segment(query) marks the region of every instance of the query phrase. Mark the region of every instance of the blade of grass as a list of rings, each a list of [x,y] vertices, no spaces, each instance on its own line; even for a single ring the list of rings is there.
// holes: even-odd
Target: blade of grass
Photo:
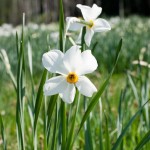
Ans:
[[[88,150],[93,150],[93,146],[92,137],[90,124],[90,120],[88,117],[87,120],[85,124],[85,149]]]
[[[95,51],[98,44],[98,42],[95,42],[91,50],[93,53]]]
[[[49,142],[50,132],[50,128],[52,115],[57,101],[58,95],[54,95],[50,97],[49,103],[47,111],[47,118],[48,116],[47,121],[47,144]]]
[[[129,74],[128,72],[127,75],[129,80],[129,84],[130,83],[135,97],[138,102],[139,102],[139,98],[136,87],[130,75]]]
[[[99,132],[99,145],[100,145],[99,149],[102,150],[103,150],[103,136],[102,132],[103,134],[102,121],[102,101],[100,97],[99,104],[100,114],[99,125],[100,123]]]
[[[44,137],[43,141],[44,145],[44,150],[48,150],[48,146],[47,137],[47,98],[48,97],[44,96],[44,100],[43,111],[43,116],[42,114],[43,118],[43,124],[44,128],[43,131]]]
[[[37,93],[35,106],[34,121],[34,133],[36,130],[37,122],[40,110],[43,98],[43,86],[45,82],[47,74],[47,70],[44,70],[42,76],[39,86],[38,92]]]
[[[17,57],[19,57],[19,52],[20,54],[19,49],[19,44],[18,40],[19,42],[18,37],[18,33],[16,31],[16,47],[17,53]]]
[[[106,150],[110,150],[110,139],[108,127],[108,120],[106,115],[104,115],[105,117],[105,123],[106,121],[105,130],[106,133],[105,134],[105,148]]]
[[[90,103],[88,108],[87,109],[87,110],[84,115],[81,122],[78,132],[80,132],[81,129],[84,123],[88,117],[90,113],[93,109],[94,107],[97,103],[102,94],[106,87],[109,81],[109,80],[111,77],[114,71],[118,61],[121,49],[122,44],[122,40],[120,40],[117,51],[117,55],[114,67],[113,67],[112,71],[106,80],[103,84],[102,86],[98,91],[94,97],[92,98],[91,103]]]
[[[56,104],[55,107],[56,105],[55,114],[54,127],[53,133],[51,146],[51,150],[53,150],[57,149],[56,144],[56,140],[58,132],[57,128],[58,130],[58,123],[59,125],[58,120],[58,113],[57,102]]]
[[[118,138],[122,130],[122,103],[124,99],[125,94],[125,90],[121,90],[120,98],[119,102],[118,111],[118,115],[117,124],[117,128],[118,134],[117,132]]]
[[[63,4],[63,0],[59,0],[59,44],[60,50],[64,52],[65,51],[64,48],[64,44],[65,46],[64,41],[64,15]]]
[[[83,27],[82,31],[81,42],[81,51],[84,51],[85,49],[86,44],[85,46],[85,40],[84,39],[86,31],[86,27]]]
[[[17,78],[17,97],[16,114],[16,119],[17,131],[18,147],[20,150],[24,150],[25,149],[24,136],[24,105],[25,89],[25,67],[24,50],[24,30],[25,18],[25,14],[23,14],[23,18],[22,33],[20,43],[20,48],[18,52],[18,61]],[[17,40],[16,42],[18,42]]]
[[[85,149],[88,150],[93,150],[93,146],[92,137],[90,123],[90,117],[88,117],[87,120],[84,125],[84,129],[85,143]],[[87,99],[84,95],[84,109],[86,112],[87,106]]]
[[[64,102],[62,100],[61,103],[61,118],[62,132],[62,142],[61,149],[64,150],[65,149],[66,141],[66,107]]]
[[[132,115],[132,117],[129,121],[125,127],[122,131],[122,132],[113,146],[112,150],[116,150],[121,142],[122,142],[122,140],[125,134],[128,130],[128,129],[132,124],[135,119],[136,119],[139,114],[141,114],[141,112],[146,104],[150,101],[149,100],[142,106],[141,106],[135,114],[133,117]]]
[[[141,140],[137,145],[135,149],[135,150],[139,150],[143,148],[143,147],[150,139],[150,129]]]
[[[0,120],[1,132],[3,143],[3,150],[7,150],[7,143],[6,139],[4,126],[3,123],[2,116],[0,114]]]
[[[69,150],[70,150],[71,146],[70,148],[73,139],[75,126],[75,122],[78,109],[79,104],[80,96],[79,92],[77,90],[76,95],[74,102],[75,100],[75,107],[76,105],[75,111],[73,117],[73,119],[69,122],[72,122],[68,137],[67,136],[67,140],[66,149]]]

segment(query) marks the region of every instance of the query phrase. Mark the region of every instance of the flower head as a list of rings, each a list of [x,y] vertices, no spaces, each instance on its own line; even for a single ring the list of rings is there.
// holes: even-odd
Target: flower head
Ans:
[[[86,76],[83,75],[93,72],[98,67],[97,62],[94,56],[92,55],[90,50],[87,50],[81,53],[79,46],[72,46],[65,54],[63,53],[59,50],[52,50],[44,54],[43,53],[42,61],[43,65],[49,72],[53,73],[57,73],[60,75],[58,76],[50,78],[52,79],[47,80],[44,86],[44,94],[48,96],[49,95],[59,94],[63,101],[67,103],[72,103],[74,99],[76,90],[76,86],[80,93],[88,97],[91,97],[93,93],[97,91],[96,87],[93,84]]]
[[[77,4],[77,7],[80,9],[83,16],[83,18],[82,20],[75,17],[68,17],[66,18],[67,24],[67,30],[78,30],[82,28],[84,26],[86,26],[86,28],[85,41],[87,46],[90,46],[91,40],[94,34],[94,32],[101,32],[106,31],[111,29],[110,25],[109,24],[105,19],[99,18],[98,17],[101,13],[102,12],[102,8],[97,6],[96,4],[92,4],[94,5],[91,7],[85,5]]]

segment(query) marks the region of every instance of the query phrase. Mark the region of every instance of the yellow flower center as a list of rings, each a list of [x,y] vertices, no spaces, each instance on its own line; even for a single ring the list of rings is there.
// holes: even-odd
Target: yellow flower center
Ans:
[[[87,23],[89,23],[88,27],[91,28],[95,25],[94,24],[93,20],[91,20]]]
[[[78,81],[78,77],[76,73],[72,72],[70,72],[67,76],[66,80],[67,78],[67,82],[72,83],[76,83]]]

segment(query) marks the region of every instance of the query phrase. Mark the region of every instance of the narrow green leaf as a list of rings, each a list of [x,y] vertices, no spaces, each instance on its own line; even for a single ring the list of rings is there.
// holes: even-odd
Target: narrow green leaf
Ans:
[[[16,31],[16,47],[17,53],[17,57],[19,57],[19,52],[20,54],[19,50],[19,46],[18,37],[18,33]]]
[[[3,150],[7,150],[7,143],[6,139],[4,126],[3,123],[2,116],[0,114],[0,120],[1,132],[3,143]]]
[[[92,133],[91,128],[90,121],[90,117],[89,116],[84,124],[84,130],[85,144],[85,149],[88,150],[93,150],[92,134],[91,131]],[[87,106],[87,99],[84,95],[84,109],[86,112]]]
[[[44,70],[43,73],[40,83],[36,98],[35,108],[34,119],[34,133],[36,131],[36,127],[39,114],[42,102],[43,98],[43,86],[45,82],[47,74],[47,70]]]
[[[98,44],[98,42],[95,42],[91,50],[93,53],[95,51],[96,47]]]
[[[100,123],[99,132],[99,140],[100,150],[103,150],[103,133],[102,120],[103,120],[102,117],[102,102],[101,97],[99,101],[100,114],[99,125]]]
[[[135,150],[139,150],[143,148],[144,145],[148,142],[149,142],[150,138],[150,129],[141,140],[136,147]]]
[[[72,122],[71,126],[67,140],[66,148],[67,150],[71,150],[71,144],[73,139],[75,126],[75,122],[78,109],[79,104],[80,96],[79,92],[77,90],[76,95],[74,102],[75,100],[75,107],[76,105],[75,111],[73,117],[73,118],[70,123]]]
[[[125,93],[126,91],[125,90],[121,90],[120,99],[119,100],[118,113],[117,126],[118,136],[119,136],[122,130],[122,103],[124,99]]]
[[[81,51],[84,51],[85,49],[85,40],[84,39],[86,31],[86,27],[83,27],[82,31],[81,42]]]
[[[51,118],[54,111],[55,106],[57,101],[58,95],[53,95],[52,97],[51,95],[49,102],[47,112],[47,118],[48,116],[47,121],[47,143],[49,140],[50,134],[50,130]]]
[[[23,13],[23,21],[22,30],[22,34],[20,42],[20,48],[18,52],[18,60],[17,77],[17,97],[16,114],[16,119],[17,131],[18,145],[20,150],[24,150],[25,149],[24,136],[24,105],[25,89],[25,67],[24,50],[24,28],[25,16]],[[18,41],[16,41],[17,44]],[[17,40],[17,38],[15,39]]]
[[[87,120],[85,123],[85,149],[88,150],[93,150],[93,146],[92,137],[91,131],[92,133],[90,124],[90,120],[88,117]]]
[[[113,146],[112,150],[116,150],[121,142],[122,142],[122,140],[125,134],[128,130],[128,129],[132,124],[133,122],[141,112],[144,107],[147,103],[148,103],[149,99],[143,106],[139,108],[139,109],[135,114],[129,121],[125,127],[122,131],[122,132]]]
[[[130,75],[129,74],[128,72],[127,74],[129,81],[130,84],[133,91],[135,97],[137,101],[139,101],[139,97],[138,94],[137,89]]]
[[[78,132],[79,133],[84,123],[88,117],[90,113],[93,109],[95,105],[96,105],[99,100],[99,99],[104,91],[109,81],[109,80],[111,77],[114,71],[118,61],[121,49],[122,43],[122,39],[121,39],[118,46],[116,59],[115,64],[112,70],[112,71],[106,80],[103,84],[101,88],[100,86],[100,88],[96,94],[92,99],[91,102],[88,107],[82,119]]]
[[[61,102],[61,118],[62,132],[62,141],[61,150],[64,150],[66,145],[66,107],[64,102],[62,100]]]
[[[59,0],[59,46],[61,51],[64,51],[64,17],[63,4],[63,0]]]
[[[110,140],[108,126],[108,120],[106,115],[104,115],[105,117],[106,126],[105,127],[105,133],[106,131],[105,136],[105,148],[106,150],[110,150]]]
[[[51,146],[51,150],[53,150],[57,149],[56,146],[56,139],[58,131],[58,123],[59,125],[58,120],[58,111],[57,104],[56,102],[55,116],[54,124],[54,128],[53,133]]]

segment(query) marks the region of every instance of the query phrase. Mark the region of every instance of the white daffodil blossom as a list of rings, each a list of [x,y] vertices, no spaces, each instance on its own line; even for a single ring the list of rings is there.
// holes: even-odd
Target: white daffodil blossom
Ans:
[[[79,48],[79,46],[75,45],[76,46],[72,46],[69,50],[67,50],[65,54],[63,53],[59,50],[52,50],[48,52],[43,54],[42,61],[43,65],[48,71],[52,73],[57,73],[61,75],[50,78],[52,79],[47,80],[45,84],[43,89],[46,96],[52,95],[59,94],[63,101],[67,103],[72,103],[75,97],[76,87],[75,89],[76,86],[80,93],[88,97],[92,97],[93,93],[97,91],[96,86],[95,88],[94,84],[84,75],[90,73],[96,70],[98,65],[96,60],[94,56],[91,54],[91,50],[85,50],[85,51],[81,53],[81,51]]]
[[[94,5],[91,7],[85,5],[77,4],[77,7],[80,9],[83,16],[83,19],[79,19],[75,17],[68,17],[66,18],[67,24],[67,28],[65,29],[75,31],[80,29],[84,26],[86,26],[86,33],[84,38],[85,38],[86,45],[89,46],[90,46],[91,40],[95,32],[103,32],[111,29],[110,25],[109,24],[105,19],[99,18],[98,17],[101,13],[102,12],[102,8],[97,6],[96,4],[92,4]]]

